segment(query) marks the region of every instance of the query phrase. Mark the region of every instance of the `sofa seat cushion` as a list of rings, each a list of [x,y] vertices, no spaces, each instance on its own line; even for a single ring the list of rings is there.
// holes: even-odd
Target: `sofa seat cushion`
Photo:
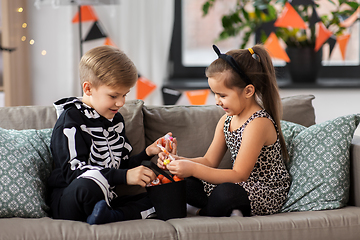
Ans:
[[[92,225],[82,222],[63,220],[54,220],[45,216],[44,218],[34,219],[15,218],[5,219],[0,219],[0,225],[1,239],[5,240],[20,239],[24,240],[37,239],[49,239],[53,240],[74,239],[82,240],[115,239],[134,240],[163,239],[176,240],[176,230],[169,224],[161,220],[150,219],[142,220],[136,220],[112,223],[100,225]]]
[[[264,216],[240,217],[194,217],[183,219],[173,219],[166,221],[174,226],[178,234],[178,239],[209,240],[228,239],[247,240],[252,239],[301,240],[305,239],[310,240],[324,239],[328,240],[349,239],[357,239],[360,235],[360,207],[347,207],[340,209],[323,211],[309,212],[298,212],[282,213]]]

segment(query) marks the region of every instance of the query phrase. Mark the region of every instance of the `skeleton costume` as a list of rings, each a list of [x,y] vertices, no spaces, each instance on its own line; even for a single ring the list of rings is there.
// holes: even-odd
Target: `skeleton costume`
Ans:
[[[65,189],[69,187],[75,180],[82,180],[75,182],[87,182],[88,188],[93,189],[97,187],[96,197],[90,205],[95,204],[97,200],[105,199],[110,207],[111,200],[116,197],[113,190],[114,186],[127,183],[126,179],[127,169],[139,166],[143,160],[147,160],[151,159],[144,150],[136,156],[129,157],[132,148],[125,134],[125,130],[124,119],[120,113],[116,113],[112,120],[107,119],[100,115],[92,108],[83,103],[77,98],[72,97],[59,100],[53,104],[57,111],[58,119],[54,128],[50,145],[54,161],[54,168],[48,181],[48,184],[51,190],[51,207],[54,218],[61,218],[61,210],[59,209]],[[75,220],[84,220],[84,216]],[[79,186],[80,189],[86,186]],[[86,181],[81,179],[89,179]]]

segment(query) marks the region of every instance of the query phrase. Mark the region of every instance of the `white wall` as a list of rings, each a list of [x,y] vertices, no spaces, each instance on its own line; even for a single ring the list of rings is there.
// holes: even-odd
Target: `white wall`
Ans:
[[[311,94],[315,96],[315,98],[313,101],[313,105],[315,109],[316,123],[320,123],[329,120],[333,119],[340,116],[357,113],[360,113],[360,89],[280,89],[280,96],[285,97],[294,95],[307,94]],[[355,134],[360,136],[360,129],[359,126]]]
[[[77,10],[76,7],[68,6],[62,6],[54,9],[51,5],[44,5],[38,10],[34,5],[34,1],[28,1],[28,16],[29,20],[28,24],[29,32],[29,36],[27,36],[27,41],[34,38],[35,44],[30,47],[30,63],[33,97],[33,105],[50,105],[55,101],[63,97],[78,95],[80,83],[74,84],[74,79],[77,79],[77,71],[76,64],[79,60],[79,50],[78,45],[73,44],[77,41],[78,35],[77,24],[72,24],[71,21]],[[42,55],[42,50],[46,50],[46,55]]]
[[[79,23],[72,23],[72,19],[78,13],[78,6],[64,5],[53,7],[50,0],[36,2],[45,2],[38,8],[34,6],[35,0],[29,0],[27,3],[29,36],[27,41],[34,38],[35,44],[30,47],[30,54],[33,101],[33,105],[48,105],[61,98],[81,95],[81,91],[78,76],[78,63],[80,59],[80,52]],[[173,23],[174,0],[126,0],[114,5],[97,5],[91,6],[104,32],[116,46],[123,50],[136,65],[140,73],[159,87],[144,100],[149,104],[162,104],[162,99],[160,91],[167,70],[166,66],[169,52]],[[104,44],[105,38],[83,42],[83,53],[90,49]],[[95,21],[90,21],[82,23],[82,34],[83,40]],[[127,99],[135,99],[135,87]],[[48,53],[44,56],[40,54],[44,49]]]

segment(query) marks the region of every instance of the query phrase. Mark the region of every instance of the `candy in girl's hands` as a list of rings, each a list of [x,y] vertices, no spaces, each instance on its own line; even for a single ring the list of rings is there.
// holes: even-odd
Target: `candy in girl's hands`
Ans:
[[[167,158],[167,160],[166,158],[163,162],[163,166],[164,164],[165,166],[171,162],[171,160]]]

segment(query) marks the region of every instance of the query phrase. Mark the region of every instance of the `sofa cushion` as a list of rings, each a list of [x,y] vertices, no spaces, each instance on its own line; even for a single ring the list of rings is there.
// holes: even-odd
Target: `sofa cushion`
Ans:
[[[290,128],[301,132],[290,133],[293,137],[289,151],[290,157],[288,167],[292,180],[288,198],[282,209],[283,212],[333,209],[343,207],[347,204],[349,196],[350,174],[350,148],[354,132],[360,120],[360,115],[350,115],[344,116],[305,128],[300,126],[294,127],[294,123],[282,122],[285,138],[289,137]]]
[[[315,112],[312,104],[312,100],[316,97],[312,95],[294,95],[296,96],[285,97],[281,99],[283,106],[283,114],[282,119],[288,121],[300,124],[307,127],[312,125],[315,124]]]
[[[45,202],[46,191],[45,190],[46,182],[51,170],[52,162],[51,152],[49,147],[52,129],[32,130],[8,130],[0,128],[0,217],[45,217],[48,207]]]
[[[210,106],[163,106],[159,107],[155,106],[143,106],[146,143],[148,145],[152,143],[157,139],[163,136],[168,132],[172,132],[178,143],[178,154],[182,156],[193,157],[203,156],[206,152],[211,143],[217,123],[221,117],[225,113],[222,108],[214,105]],[[223,168],[227,168],[231,167],[230,156],[228,152],[224,158],[229,160],[222,161],[219,167]]]
[[[158,138],[165,135],[168,132],[172,132],[178,141],[178,154],[182,156],[191,157],[196,157],[203,156],[206,152],[211,143],[214,134],[214,130],[219,120],[225,113],[220,107],[214,106],[144,106],[143,110],[146,141],[146,146],[152,143]],[[313,95],[301,95],[297,96],[282,98],[283,110],[284,108],[283,118],[306,126],[309,126],[315,123],[315,116],[314,109],[312,105]],[[220,164],[219,168],[232,168],[229,151],[227,152]]]
[[[119,111],[124,118],[125,122],[125,129],[126,135],[129,140],[131,145],[133,148],[132,155],[140,153],[145,147],[145,133],[143,121],[143,116],[142,109],[144,102],[141,100],[131,100],[126,102],[124,105]]]
[[[42,129],[51,128],[55,125],[56,119],[56,112],[54,106],[19,106],[15,107],[0,107],[0,128],[21,130],[26,129]]]
[[[57,121],[55,108],[52,106],[20,106],[16,107],[0,107],[0,128],[21,130],[26,129],[42,129],[55,127],[56,119]],[[133,148],[132,154],[136,154],[142,151],[145,147],[145,136],[143,122],[143,115],[142,111],[143,101],[139,100],[130,100],[125,102],[125,105],[118,111],[123,115],[125,122],[127,136]]]

